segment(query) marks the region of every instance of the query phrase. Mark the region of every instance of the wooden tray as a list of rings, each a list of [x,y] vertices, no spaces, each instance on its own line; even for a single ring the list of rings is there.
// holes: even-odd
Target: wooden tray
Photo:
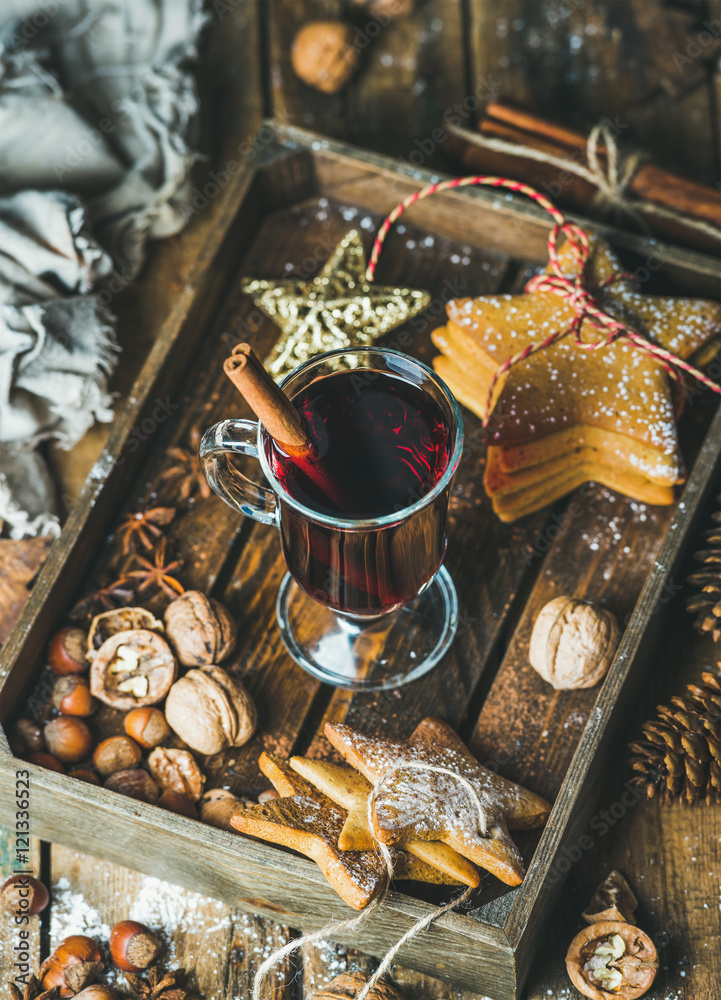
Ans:
[[[286,654],[275,625],[275,598],[284,570],[275,530],[243,520],[215,498],[195,499],[168,534],[185,565],[180,579],[225,601],[239,622],[239,647],[229,666],[244,678],[260,710],[260,733],[248,746],[206,761],[211,784],[225,784],[252,796],[268,786],[256,767],[260,752],[330,754],[322,733],[325,721],[344,719],[368,732],[407,735],[426,714],[442,715],[457,728],[480,760],[555,802],[546,830],[518,839],[529,868],[523,885],[512,891],[488,875],[470,912],[448,914],[400,952],[399,962],[497,1000],[518,998],[544,920],[571,862],[594,845],[588,830],[598,776],[650,655],[665,604],[675,592],[682,550],[717,474],[721,419],[707,393],[695,401],[684,418],[685,453],[692,471],[676,507],[648,508],[591,484],[554,507],[510,526],[499,524],[482,489],[483,448],[480,421],[465,411],[466,448],[450,506],[448,565],[459,592],[461,625],[453,647],[440,666],[416,683],[388,694],[352,694],[324,687],[294,664]],[[43,712],[52,678],[43,670],[45,644],[89,581],[104,544],[122,512],[152,500],[171,446],[187,444],[191,427],[204,428],[223,416],[248,415],[220,368],[232,342],[249,338],[261,355],[269,352],[279,332],[239,290],[241,275],[284,276],[295,266],[315,268],[352,226],[370,243],[381,218],[403,197],[431,179],[428,173],[291,128],[267,124],[256,139],[252,164],[228,181],[223,203],[232,214],[219,219],[195,261],[192,281],[178,291],[180,305],[166,318],[82,497],[35,586],[28,607],[2,654],[0,721],[4,730],[29,704]],[[274,847],[216,829],[42,769],[30,766],[32,833],[216,896],[298,928],[313,929],[350,914],[311,862]],[[545,261],[548,218],[513,198],[480,190],[438,195],[415,206],[388,238],[377,279],[428,289],[434,297],[428,312],[385,341],[428,361],[433,353],[429,337],[449,297],[521,288],[529,270]],[[580,594],[610,607],[627,626],[615,662],[603,685],[590,691],[554,692],[526,663],[531,621],[544,603],[558,593]],[[596,225],[611,239],[631,268],[654,262],[647,288],[713,295],[717,279],[716,261]],[[393,892],[377,915],[344,942],[379,956],[443,895]],[[0,805],[6,817],[13,810],[15,761],[3,732],[0,736]],[[153,424],[153,410],[166,398],[173,406],[169,420]],[[118,728],[110,713],[102,713],[103,733]]]

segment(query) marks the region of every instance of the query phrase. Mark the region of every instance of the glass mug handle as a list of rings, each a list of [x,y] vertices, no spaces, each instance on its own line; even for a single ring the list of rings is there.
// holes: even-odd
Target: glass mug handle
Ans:
[[[231,454],[242,454],[258,459],[257,439],[258,435],[258,423],[247,419],[227,419],[216,424],[205,431],[199,447],[199,457],[206,477],[212,489],[226,504],[263,524],[277,524],[277,499],[275,493],[267,487],[254,483],[236,469],[227,456]]]

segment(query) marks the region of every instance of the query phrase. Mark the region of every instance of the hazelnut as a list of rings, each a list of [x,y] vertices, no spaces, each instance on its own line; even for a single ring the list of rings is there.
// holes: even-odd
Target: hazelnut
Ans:
[[[608,670],[617,650],[620,632],[614,614],[593,604],[565,596],[559,596],[544,606],[534,624],[529,647],[529,660],[534,669],[556,689],[590,688],[599,682]]]
[[[87,717],[93,714],[97,707],[97,702],[92,696],[86,679],[77,675],[66,675],[58,678],[55,684],[53,692],[53,706],[63,714],[83,717]]]
[[[147,706],[131,710],[125,717],[124,726],[126,733],[136,741],[141,747],[148,749],[156,746],[164,742],[170,734],[170,729],[162,711],[157,708]]]
[[[101,613],[93,618],[87,636],[87,658],[91,661],[105,641],[114,635],[120,632],[142,629],[162,633],[164,629],[163,623],[150,612],[143,608],[137,607],[122,607]]]
[[[127,736],[120,735],[105,739],[96,747],[93,757],[93,764],[104,778],[118,771],[130,770],[137,767],[142,759],[142,751],[136,742]]]
[[[184,795],[172,789],[166,789],[161,795],[156,804],[161,808],[193,819],[198,819],[197,811],[194,804]]]
[[[205,778],[192,755],[188,751],[175,749],[163,749],[158,747],[151,752],[148,758],[148,765],[155,782],[163,789],[171,789],[185,796],[193,802],[199,800],[203,792]]]
[[[7,879],[0,890],[0,903],[7,914],[15,918],[30,917],[37,915],[47,906],[49,899],[49,893],[44,884],[32,876],[26,875],[15,875]]]
[[[10,741],[13,752],[18,756],[22,756],[26,754],[42,751],[45,745],[42,731],[39,725],[27,718],[21,718],[16,722],[11,735]]]
[[[237,832],[230,822],[232,816],[243,808],[244,802],[236,797],[232,792],[221,788],[214,788],[207,791],[203,796],[200,802],[200,813],[202,822],[232,832]]]
[[[156,802],[159,796],[159,789],[149,774],[141,768],[119,771],[112,774],[105,780],[105,787],[111,790],[132,798],[151,803]]]
[[[75,763],[91,754],[93,746],[93,740],[91,732],[87,725],[82,719],[72,716],[61,716],[47,723],[44,730],[44,739],[49,752],[63,763]]]
[[[306,84],[322,92],[330,94],[337,92],[348,82],[359,62],[359,54],[353,43],[353,34],[351,26],[338,21],[313,21],[301,27],[294,38],[291,49],[291,63],[296,74]]]
[[[118,994],[108,986],[96,983],[85,988],[80,993],[76,994],[74,1000],[119,1000]]]
[[[217,666],[211,666],[206,668],[190,670],[171,687],[165,706],[166,719],[171,728],[189,747],[203,754],[212,754],[232,746],[242,746],[251,738],[257,723],[257,713],[254,703],[243,685]]]
[[[51,640],[48,651],[48,663],[53,672],[59,675],[82,673],[88,669],[89,664],[86,658],[86,633],[82,629],[75,627],[67,627],[60,630]]]
[[[62,763],[54,756],[46,752],[37,752],[26,755],[26,761],[49,770],[55,771],[60,773],[64,773],[65,769]]]
[[[656,949],[650,938],[637,927],[622,921],[602,921],[584,928],[572,941],[566,956],[567,972],[574,986],[590,1000],[606,1000],[610,995],[626,1000],[636,1000],[644,995],[652,985],[658,969],[658,959]]]
[[[60,997],[71,997],[93,982],[103,967],[103,954],[100,945],[92,939],[83,935],[74,935],[65,939],[41,965],[39,974],[43,990],[49,990],[58,987]]]
[[[275,789],[269,789],[260,793],[257,798],[257,802],[260,804],[280,798],[280,793]]]
[[[143,970],[153,963],[160,951],[161,943],[157,936],[143,924],[130,920],[125,920],[118,923],[112,928],[109,945],[111,957],[115,965],[123,971],[135,973]]]
[[[185,666],[199,666],[217,664],[231,654],[235,646],[237,631],[236,626],[227,609],[219,602],[198,591],[187,591],[168,605],[164,615],[167,637],[180,663]]]
[[[68,776],[85,782],[89,784],[97,785],[101,784],[100,780],[94,772],[86,769],[77,769],[69,772]]]
[[[156,633],[145,629],[136,629],[116,633],[108,638],[96,652],[90,672],[90,685],[92,694],[107,704],[122,711],[156,703],[166,695],[177,674],[177,663],[165,639]]]

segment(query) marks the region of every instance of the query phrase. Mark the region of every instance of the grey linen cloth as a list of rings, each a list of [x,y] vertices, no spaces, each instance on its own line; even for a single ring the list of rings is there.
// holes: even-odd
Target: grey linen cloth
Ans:
[[[190,215],[193,126],[199,103],[191,70],[198,34],[203,23],[202,0],[4,0],[0,6],[0,517],[11,537],[59,533],[54,484],[37,446],[50,439],[71,448],[94,422],[113,419],[107,380],[118,354],[108,307],[113,295],[102,287],[114,271],[113,288],[124,287],[140,271],[148,241],[179,232]]]

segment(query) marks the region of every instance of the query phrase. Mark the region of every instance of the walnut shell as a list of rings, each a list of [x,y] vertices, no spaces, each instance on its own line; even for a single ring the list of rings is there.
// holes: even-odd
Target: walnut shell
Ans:
[[[140,629],[163,632],[165,627],[152,613],[141,607],[121,607],[104,612],[93,617],[87,637],[87,658],[92,661],[105,641],[113,635],[119,632]]]
[[[357,67],[359,59],[359,51],[353,46],[353,34],[351,26],[338,21],[313,21],[301,27],[294,39],[291,50],[291,63],[296,74],[303,82],[320,91],[328,94],[335,93],[345,85]]]
[[[156,783],[164,790],[170,790],[180,793],[192,802],[198,801],[202,795],[205,778],[192,755],[188,751],[169,748],[165,749],[158,747],[151,752],[147,761],[151,773]]]
[[[618,647],[620,632],[615,616],[610,612],[590,603],[560,595],[544,606],[535,621],[529,647],[529,660],[534,669],[556,689],[591,688],[602,679],[608,670]]]
[[[251,738],[257,723],[257,713],[254,703],[243,685],[217,666],[210,666],[200,669],[190,670],[171,687],[165,706],[166,719],[171,728],[192,749],[204,754],[212,754],[233,746],[242,746]]]
[[[244,801],[238,798],[230,791],[220,788],[214,788],[208,790],[203,796],[200,802],[200,814],[202,822],[234,833],[238,833],[230,822],[231,817],[243,807]]]
[[[370,977],[360,972],[346,972],[337,976],[329,983],[313,994],[311,1000],[353,1000],[360,994]],[[402,996],[391,984],[387,979],[381,978],[368,993],[368,1000],[402,1000]]]
[[[651,939],[639,928],[622,921],[603,921],[590,925],[579,932],[570,944],[566,957],[567,972],[574,986],[590,1000],[605,1000],[611,995],[621,1000],[637,1000],[651,988],[658,969],[657,951]],[[593,970],[586,967],[595,956],[597,947],[611,941],[616,936],[623,941],[624,950],[620,957],[609,962],[611,970],[615,970],[620,982],[611,989],[605,988],[598,975],[603,970],[603,961],[599,970]]]
[[[198,591],[187,591],[168,605],[164,615],[167,637],[180,663],[186,666],[201,666],[217,664],[231,654],[235,646],[237,628],[227,609],[219,602]]]
[[[164,638],[156,633],[145,629],[134,629],[116,633],[108,638],[97,651],[90,672],[90,683],[91,693],[105,703],[123,712],[138,707],[157,703],[166,695],[177,675],[177,662]]]

